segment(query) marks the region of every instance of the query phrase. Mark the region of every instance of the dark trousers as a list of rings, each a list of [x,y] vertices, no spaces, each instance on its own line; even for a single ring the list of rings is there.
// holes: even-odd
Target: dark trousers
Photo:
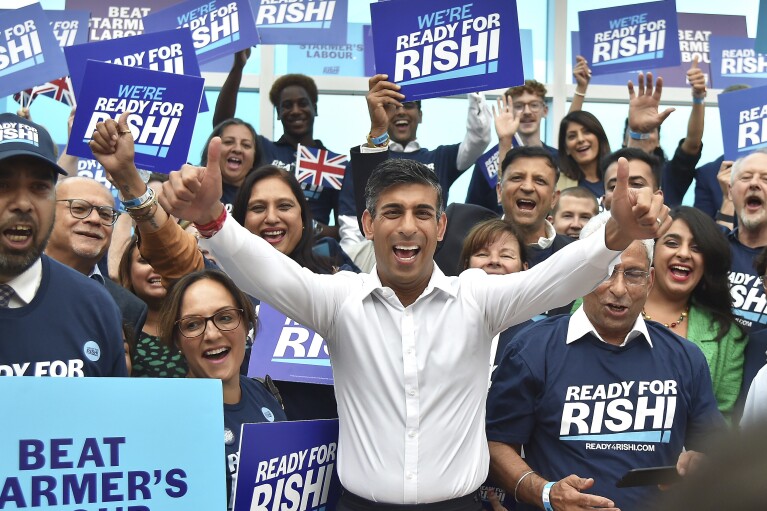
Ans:
[[[474,492],[468,495],[446,501],[422,504],[392,504],[373,502],[343,490],[342,494],[336,506],[336,511],[478,511],[482,510],[482,506],[478,492]]]

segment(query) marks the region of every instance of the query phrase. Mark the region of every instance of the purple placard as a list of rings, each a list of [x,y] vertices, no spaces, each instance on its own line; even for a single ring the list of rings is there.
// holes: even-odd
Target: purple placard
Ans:
[[[67,47],[77,44],[83,44],[88,42],[88,30],[90,15],[90,11],[78,10],[46,10],[45,13],[50,23],[54,36],[58,41],[61,48]]]
[[[680,57],[675,0],[665,0],[657,2],[653,2],[579,12],[580,48],[582,53],[586,58],[594,75],[651,68],[676,66],[680,64]]]
[[[259,377],[269,374],[274,380],[324,384],[333,385],[333,380],[329,357],[324,339],[313,331],[293,321],[266,303],[262,302],[259,309],[259,328],[256,339],[251,351],[248,376]]]
[[[188,0],[147,16],[144,21],[147,32],[155,32],[188,26],[191,31],[195,50],[200,63],[209,62],[249,47],[257,45],[259,41],[249,1],[245,0]]]
[[[292,0],[288,2],[275,2],[271,0],[250,0],[251,5],[255,18],[257,28],[262,44],[296,44],[331,45],[346,44],[346,40],[348,0]]]
[[[718,98],[725,159],[734,161],[757,149],[767,147],[767,85],[743,90],[735,91],[720,95]]]
[[[266,511],[278,509],[300,509],[304,511],[334,510],[341,491],[337,471],[338,419],[243,424],[241,435],[239,461],[232,511]]]
[[[711,69],[713,81],[719,89],[734,85],[743,84],[753,86],[767,85],[767,54],[757,53],[754,48],[755,39],[743,37],[711,37],[711,53],[714,64]]]
[[[68,145],[68,153],[88,159],[94,157],[88,145],[97,123],[110,118],[117,119],[124,111],[131,111],[128,123],[135,142],[135,162],[138,167],[152,171],[166,173],[179,168],[186,162],[204,83],[202,78],[116,65],[90,60],[86,65],[82,89],[78,97],[78,105]]]
[[[371,77],[375,75],[375,60],[374,56],[372,26],[370,25],[363,25],[363,40],[364,62],[364,68],[365,76]]]
[[[416,2],[390,1],[370,4],[376,71],[388,75],[390,80],[399,84],[407,100],[418,100],[519,85],[524,81],[516,1],[476,0],[470,3],[453,0],[424,0]]]
[[[499,163],[499,147],[497,143],[496,145],[480,157],[476,162],[482,171],[482,173],[488,184],[491,188],[495,189],[497,184]]]
[[[200,70],[193,44],[190,30],[172,30],[140,35],[118,40],[108,40],[69,47],[64,49],[75,93],[79,95],[82,85],[87,60],[94,60],[131,67],[137,67],[189,76],[201,76]],[[207,111],[207,104],[203,97],[200,112]]]
[[[19,9],[6,11],[0,17],[0,98],[69,74],[66,64],[62,58],[61,50],[43,10],[40,4],[33,4]]]
[[[642,71],[652,71],[655,75],[664,77],[664,85],[675,87],[688,87],[686,74],[695,55],[699,60],[699,67],[707,77],[707,85],[719,87],[712,78],[710,43],[712,38],[716,36],[740,36],[746,34],[746,16],[683,13],[677,13],[681,64],[675,67],[659,68],[643,68]],[[623,73],[598,75],[592,76],[590,84],[615,85],[625,85],[629,79],[636,81],[636,72],[625,72]],[[572,32],[571,36],[573,52],[573,65],[575,65],[575,56],[581,54],[579,50],[580,46],[579,32]]]
[[[84,9],[90,11],[91,15],[90,21],[89,42],[111,39],[119,39],[144,33],[143,18],[147,16],[152,12],[174,4],[178,0],[106,0],[65,0],[66,9]]]

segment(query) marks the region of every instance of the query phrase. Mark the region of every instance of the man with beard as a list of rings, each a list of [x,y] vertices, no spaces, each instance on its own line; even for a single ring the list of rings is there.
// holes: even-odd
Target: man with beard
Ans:
[[[767,150],[761,149],[735,161],[733,165],[730,180],[729,197],[733,204],[738,223],[737,227],[728,233],[732,256],[732,266],[730,270],[730,288],[733,301],[733,312],[741,325],[748,331],[753,332],[763,329],[767,323],[767,298],[758,275],[753,266],[753,262],[767,244]]]
[[[56,187],[57,206],[58,210],[55,218],[54,227],[45,250],[45,254],[103,285],[120,309],[123,323],[130,327],[133,339],[137,342],[145,322],[148,310],[147,305],[135,295],[102,274],[97,264],[107,252],[112,240],[113,227],[120,213],[114,209],[114,200],[110,191],[94,179],[82,177],[71,177],[58,183]]]
[[[54,145],[50,136],[41,126],[12,114],[0,114],[0,330],[4,342],[0,342],[0,376],[127,376],[119,311],[104,287],[42,254],[52,230],[56,205],[55,186],[58,174],[67,175],[56,163]]]

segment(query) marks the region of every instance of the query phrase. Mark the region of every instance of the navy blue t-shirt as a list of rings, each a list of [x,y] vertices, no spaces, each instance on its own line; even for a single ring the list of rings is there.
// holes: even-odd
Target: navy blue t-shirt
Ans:
[[[538,322],[518,334],[495,372],[488,399],[487,436],[490,441],[524,445],[526,462],[545,479],[557,481],[571,474],[595,478],[595,485],[587,492],[612,499],[624,511],[652,509],[648,501],[658,495],[656,487],[616,488],[615,484],[629,469],[676,464],[683,447],[700,450],[702,436],[726,427],[715,400],[706,359],[698,347],[655,322],[646,322],[653,347],[641,336],[620,347],[605,343],[590,334],[568,345],[565,341],[570,316],[559,316]],[[533,509],[530,505],[518,509]]]
[[[764,247],[754,248],[747,247],[738,241],[737,228],[727,234],[731,250],[732,264],[729,276],[731,294],[733,302],[733,313],[738,321],[748,333],[758,331],[767,326],[767,298],[762,284],[753,265],[754,258],[762,251]]]
[[[329,186],[324,186],[320,189],[302,182],[302,187],[311,209],[313,218],[319,222],[327,225],[330,221],[330,212],[335,211],[337,216],[339,209],[339,191]],[[296,160],[296,149],[282,137],[276,142],[259,135],[259,143],[263,153],[261,160],[265,165],[276,165],[292,172],[295,171],[294,164]],[[314,140],[312,147],[329,150],[319,140]],[[349,176],[347,171],[344,180]]]
[[[81,377],[105,376],[112,377],[128,376],[125,361],[121,315],[116,304],[103,285],[42,254],[42,279],[36,295],[28,305],[18,308],[0,308],[0,376],[58,376]]]
[[[578,186],[586,189],[590,191],[596,198],[600,198],[604,195],[605,191],[605,186],[603,181],[593,182],[588,181],[585,179],[579,179]]]
[[[287,420],[285,414],[278,401],[262,383],[240,374],[241,398],[238,404],[224,404],[224,435],[227,473],[227,496],[230,508],[233,485],[239,465],[239,450],[241,430],[242,425],[248,423],[257,423],[283,421]]]
[[[415,160],[424,164],[435,172],[442,188],[443,196],[443,206],[447,205],[450,187],[462,172],[457,169],[456,162],[459,144],[440,146],[433,150],[428,150],[424,148],[411,152],[401,152],[389,150],[389,157]],[[348,161],[340,195],[340,215],[357,216],[356,202],[354,195],[351,161]]]

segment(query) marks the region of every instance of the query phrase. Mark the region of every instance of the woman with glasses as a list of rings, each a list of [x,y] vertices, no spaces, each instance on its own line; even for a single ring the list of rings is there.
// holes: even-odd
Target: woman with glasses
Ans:
[[[187,373],[187,366],[183,356],[177,352],[172,352],[160,343],[159,332],[159,320],[161,311],[166,302],[167,291],[162,284],[160,275],[156,273],[150,264],[142,257],[137,248],[138,237],[133,236],[124,252],[118,268],[118,280],[121,285],[144,301],[148,307],[147,317],[136,344],[132,349],[132,376],[155,377],[185,377]]]
[[[239,436],[242,424],[281,421],[285,421],[286,417],[281,405],[266,385],[239,374],[245,354],[246,340],[249,330],[257,330],[257,320],[253,305],[244,293],[237,288],[230,278],[220,271],[207,269],[186,276],[177,282],[171,290],[159,320],[160,333],[164,346],[173,351],[179,351],[188,363],[188,378],[216,378],[222,381],[224,409],[224,436],[226,459],[227,494],[231,508],[231,492],[238,465]]]
[[[690,340],[701,348],[709,365],[715,394],[720,411],[729,418],[739,394],[743,375],[745,336],[731,313],[732,298],[729,291],[728,272],[730,265],[730,251],[727,241],[712,219],[696,208],[681,206],[671,211],[670,215],[674,220],[668,231],[656,241],[654,255],[655,281],[642,313],[645,319],[657,321],[675,333]]]
[[[561,175],[557,185],[558,190],[576,186],[580,186],[588,189],[598,198],[604,195],[604,187],[602,171],[599,165],[600,159],[611,152],[609,142],[603,127],[597,118],[591,113],[584,111],[574,111],[565,116],[561,121],[558,140],[559,160]]]

